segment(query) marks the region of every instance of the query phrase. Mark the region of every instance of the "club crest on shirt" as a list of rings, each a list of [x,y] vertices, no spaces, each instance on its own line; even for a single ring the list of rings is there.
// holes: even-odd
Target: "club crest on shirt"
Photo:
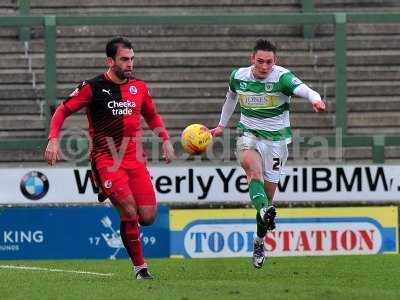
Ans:
[[[104,183],[104,187],[108,189],[112,187],[112,181],[110,180],[106,180]]]
[[[129,91],[131,94],[136,95],[137,93],[138,92],[136,87],[132,85],[132,86],[129,87]]]
[[[265,91],[267,92],[271,92],[273,89],[273,84],[271,83],[266,83],[265,86]]]

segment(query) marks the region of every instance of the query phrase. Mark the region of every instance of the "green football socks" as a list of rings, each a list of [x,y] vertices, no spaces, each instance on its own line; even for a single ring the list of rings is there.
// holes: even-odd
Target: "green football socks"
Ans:
[[[264,184],[261,180],[253,179],[252,181],[251,179],[249,186],[249,190],[250,198],[258,213],[260,209],[268,205],[268,201],[264,188]]]
[[[264,183],[260,180],[253,179],[252,181],[251,179],[249,186],[249,190],[250,198],[257,211],[256,219],[257,221],[257,237],[262,238],[266,235],[267,231],[265,224],[260,215],[260,209],[268,205],[268,199],[265,192],[264,187]]]

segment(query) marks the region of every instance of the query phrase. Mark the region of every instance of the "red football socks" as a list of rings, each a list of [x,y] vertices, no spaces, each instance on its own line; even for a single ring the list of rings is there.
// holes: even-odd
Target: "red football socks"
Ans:
[[[121,238],[130,258],[131,258],[132,262],[134,266],[141,266],[145,263],[143,255],[142,247],[140,237],[140,233],[137,219],[133,220],[127,221],[121,221],[120,226],[120,232]]]

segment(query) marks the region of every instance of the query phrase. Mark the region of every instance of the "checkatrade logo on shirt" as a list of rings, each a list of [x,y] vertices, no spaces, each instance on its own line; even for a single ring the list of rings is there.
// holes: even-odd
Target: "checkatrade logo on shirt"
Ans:
[[[136,106],[136,103],[133,101],[128,100],[124,101],[125,100],[119,101],[112,100],[107,103],[107,107],[112,110],[112,114],[115,115],[131,115],[133,112],[133,108],[137,107]]]

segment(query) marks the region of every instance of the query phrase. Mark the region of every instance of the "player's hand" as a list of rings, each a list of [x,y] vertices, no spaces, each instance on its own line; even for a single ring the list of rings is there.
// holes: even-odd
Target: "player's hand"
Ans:
[[[163,142],[162,147],[163,155],[162,155],[166,162],[166,163],[170,163],[171,161],[176,159],[176,155],[173,147],[170,141],[168,140],[167,140]]]
[[[312,103],[314,112],[322,112],[326,110],[326,105],[324,100],[319,100],[319,101]]]
[[[58,140],[55,138],[51,138],[48,143],[44,154],[44,158],[50,165],[54,165],[59,158],[59,147]]]
[[[223,136],[221,135],[223,135],[224,127],[219,125],[220,126],[218,126],[215,128],[210,130],[211,133],[213,137]]]

